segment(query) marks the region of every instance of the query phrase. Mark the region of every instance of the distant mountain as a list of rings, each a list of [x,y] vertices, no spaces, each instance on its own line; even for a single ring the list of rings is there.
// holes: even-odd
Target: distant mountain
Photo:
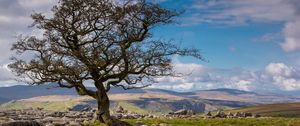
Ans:
[[[25,99],[33,97],[41,96],[54,95],[77,95],[76,91],[73,89],[62,88],[58,88],[57,85],[53,84],[49,84],[45,85],[38,85],[34,86],[24,85],[19,85],[8,87],[0,87],[0,97],[13,100]],[[110,94],[129,93],[145,93],[145,91],[141,89],[125,90],[124,90],[120,88],[111,88],[110,93],[109,91]],[[95,90],[93,87],[89,87],[90,89]]]
[[[142,89],[124,90],[121,88],[112,88],[109,94],[112,105],[121,104],[125,104],[133,107],[129,107],[145,111],[146,110],[149,112],[159,112],[163,111],[165,112],[178,109],[185,108],[196,109],[198,112],[215,110],[219,109],[223,109],[244,107],[262,104],[278,103],[293,102],[300,102],[299,98],[295,97],[272,95],[263,95],[253,92],[244,91],[240,90],[223,88],[219,89],[205,90],[196,91],[192,92],[179,92],[160,89]],[[55,98],[60,98],[60,96],[77,96],[77,95],[74,89],[54,88],[55,84],[46,85],[32,86],[21,85],[9,87],[0,87],[0,96],[3,100],[2,101],[14,100],[27,99],[34,97],[39,99],[42,95],[42,100],[47,99],[47,96],[51,97],[55,95]],[[95,100],[89,99],[89,104],[95,104]],[[13,106],[14,102],[4,105]],[[69,103],[70,101],[63,99]],[[91,87],[89,88],[95,90],[95,89]]]
[[[203,90],[206,91],[212,91],[225,92],[231,94],[239,95],[240,94],[257,94],[254,92],[252,92],[235,89],[223,88],[219,88],[217,89]]]
[[[40,85],[36,86],[20,85],[15,85],[17,86],[5,87],[0,87],[0,97],[8,99],[15,100],[23,99],[33,97],[49,95],[76,95],[76,93],[73,89],[59,88],[55,88],[53,87],[57,85]]]

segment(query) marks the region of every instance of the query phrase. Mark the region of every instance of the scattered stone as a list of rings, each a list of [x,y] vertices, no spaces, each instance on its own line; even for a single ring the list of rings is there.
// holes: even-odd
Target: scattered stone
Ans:
[[[211,118],[212,116],[211,112],[209,111],[203,116],[206,118]]]
[[[11,121],[13,122],[9,122],[1,124],[1,126],[45,126],[43,124],[35,121]]]
[[[227,115],[227,118],[233,118],[234,116],[230,111]]]
[[[217,111],[217,114],[213,117],[218,118],[225,118],[227,116],[224,112],[220,111]]]

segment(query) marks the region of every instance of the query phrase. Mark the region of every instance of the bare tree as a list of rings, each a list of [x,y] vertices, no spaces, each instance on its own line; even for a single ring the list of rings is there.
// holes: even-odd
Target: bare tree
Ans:
[[[59,87],[66,88],[75,88],[79,95],[87,95],[92,97],[97,100],[98,108],[99,120],[109,125],[120,125],[110,117],[109,108],[109,99],[107,94],[111,86],[127,89],[145,87],[154,82],[155,77],[166,76],[174,76],[171,61],[172,55],[191,56],[196,58],[203,59],[197,49],[185,48],[180,47],[170,41],[154,40],[151,33],[151,29],[158,26],[173,23],[175,18],[180,14],[177,11],[164,8],[157,4],[150,3],[140,0],[117,1],[113,0],[60,0],[59,4],[52,9],[53,16],[47,17],[39,13],[32,14],[32,17],[34,21],[33,26],[44,31],[42,38],[32,36],[20,37],[17,42],[13,44],[12,50],[21,55],[28,52],[35,54],[31,59],[13,58],[14,62],[9,66],[17,76],[29,79],[31,84],[36,84],[57,83]],[[86,87],[87,82],[93,83],[97,90],[92,90]]]

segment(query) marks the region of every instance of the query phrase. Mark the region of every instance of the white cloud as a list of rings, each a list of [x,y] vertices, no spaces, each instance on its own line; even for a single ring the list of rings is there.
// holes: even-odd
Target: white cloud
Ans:
[[[216,88],[231,88],[249,91],[255,91],[262,92],[269,91],[267,92],[278,91],[285,91],[300,90],[300,75],[297,73],[300,73],[300,70],[282,63],[271,63],[267,65],[264,69],[253,71],[241,69],[222,69],[205,67],[205,66],[197,64],[188,64],[177,63],[175,66],[175,70],[179,73],[185,73],[187,76],[175,77],[165,77],[157,79],[159,83],[152,86],[153,87],[181,91],[185,91]]]
[[[45,13],[48,13],[53,5],[53,4],[57,3],[57,0],[49,0],[51,1],[43,0],[0,0],[0,45],[1,43],[0,50],[0,86],[4,86],[18,84],[13,78],[14,77],[11,73],[7,68],[7,64],[11,61],[8,59],[12,56],[12,52],[10,50],[11,44],[16,41],[16,37],[18,34],[31,33],[35,34],[40,36],[40,32],[36,31],[31,31],[33,30],[28,28],[28,27],[32,22],[30,15],[33,11]]]
[[[14,77],[11,72],[8,68],[7,64],[3,64],[5,65],[0,65],[0,74],[1,72],[0,77],[0,82],[10,83],[15,82],[14,79]]]
[[[282,63],[272,63],[268,65],[265,70],[267,74],[269,74],[272,79],[273,83],[274,84],[285,90],[300,90],[300,76],[299,74],[300,70],[293,67],[290,67]]]
[[[284,50],[288,52],[293,51],[300,50],[300,16],[297,20],[290,22],[288,22],[285,26],[283,30],[285,36],[285,40],[281,45]]]
[[[280,45],[284,51],[288,52],[300,50],[300,36],[299,38],[300,30],[300,4],[299,0],[231,0],[225,1],[211,0],[205,2],[201,1],[197,1],[192,7],[198,11],[192,12],[192,15],[186,18],[188,25],[203,23],[207,23],[222,24],[233,25],[237,26],[240,25],[244,25],[252,22],[265,23],[273,23],[275,22],[284,23],[285,25],[282,31],[283,33],[284,41],[282,41]],[[266,39],[272,39],[269,35]]]

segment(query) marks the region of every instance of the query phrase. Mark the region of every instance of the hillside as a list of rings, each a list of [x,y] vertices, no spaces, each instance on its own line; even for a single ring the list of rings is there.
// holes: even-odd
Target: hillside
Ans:
[[[280,117],[300,117],[300,103],[282,103],[278,104],[272,104],[260,105],[243,108],[236,109],[230,110],[227,111],[229,112],[249,112],[259,114],[263,116]]]
[[[148,112],[153,113],[165,113],[183,108],[196,110],[197,112],[212,111],[222,109],[231,109],[256,105],[263,104],[290,102],[300,102],[300,99],[296,97],[292,97],[271,95],[261,95],[256,93],[232,89],[222,89],[204,90],[192,92],[178,92],[160,89],[144,89],[124,90],[120,88],[112,88],[109,94],[110,100],[112,101],[111,106],[113,108],[119,105],[123,106],[129,110],[144,113]],[[5,87],[0,88],[0,95],[5,101],[12,100],[13,101],[0,106],[0,109],[18,109],[32,107],[41,107],[52,110],[59,110],[63,111],[70,107],[83,103],[88,104],[92,106],[96,106],[96,102],[92,99],[88,97],[78,97],[75,91],[71,89],[53,88],[56,85],[27,86],[19,86]]]
[[[0,97],[0,104],[10,101],[10,99]]]

